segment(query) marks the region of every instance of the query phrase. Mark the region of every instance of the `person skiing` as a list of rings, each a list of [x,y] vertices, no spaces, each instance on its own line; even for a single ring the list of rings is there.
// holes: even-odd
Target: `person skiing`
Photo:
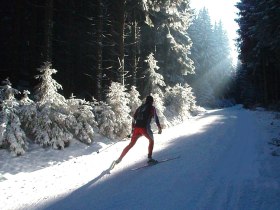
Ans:
[[[144,136],[149,140],[148,153],[148,163],[150,164],[157,163],[157,160],[154,160],[152,157],[153,148],[154,144],[154,139],[150,124],[153,117],[154,117],[156,124],[158,128],[158,133],[160,134],[162,133],[162,129],[157,115],[155,107],[153,105],[153,97],[151,96],[147,96],[146,99],[145,104],[144,104],[137,108],[137,109],[134,114],[132,122],[132,135],[130,143],[124,148],[120,156],[115,162],[117,164],[121,162],[123,158],[127,153],[135,144],[139,137]]]

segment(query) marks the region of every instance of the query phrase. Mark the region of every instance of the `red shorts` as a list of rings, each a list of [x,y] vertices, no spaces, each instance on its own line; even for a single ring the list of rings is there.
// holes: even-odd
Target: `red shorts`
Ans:
[[[137,141],[138,138],[142,136],[144,136],[150,140],[148,141],[153,141],[153,135],[151,131],[150,132],[146,129],[148,128],[141,128],[135,127],[137,128],[134,128],[132,136],[131,141]]]

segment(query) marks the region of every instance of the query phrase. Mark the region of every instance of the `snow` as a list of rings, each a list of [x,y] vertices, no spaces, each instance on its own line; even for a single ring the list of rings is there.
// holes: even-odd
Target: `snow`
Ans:
[[[168,129],[164,129],[161,135],[155,134],[154,158],[159,159],[180,155],[180,158],[151,167],[134,171],[130,170],[136,167],[145,164],[148,142],[145,138],[140,138],[137,143],[125,157],[113,170],[109,170],[112,161],[118,157],[129,141],[121,141],[114,144],[97,142],[87,146],[77,141],[72,141],[69,147],[61,151],[50,149],[44,149],[33,145],[31,151],[20,157],[12,157],[7,150],[0,150],[0,210],[17,209],[65,209],[69,210],[74,209],[165,209],[259,209],[274,210],[280,208],[279,192],[280,188],[280,180],[279,157],[271,155],[278,148],[270,143],[271,139],[279,137],[280,118],[275,113],[262,110],[250,111],[236,106],[231,108],[213,110],[209,110],[203,115],[192,118],[181,124]]]

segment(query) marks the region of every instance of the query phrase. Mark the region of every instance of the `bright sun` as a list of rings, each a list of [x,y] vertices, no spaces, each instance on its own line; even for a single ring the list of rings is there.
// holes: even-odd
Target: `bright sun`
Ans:
[[[236,30],[238,29],[238,24],[233,20],[237,18],[236,12],[237,14],[237,8],[235,7],[236,3],[240,0],[191,0],[191,7],[196,9],[198,10],[204,7],[208,9],[212,22],[217,22],[221,20],[226,31],[227,31],[231,47],[231,52],[234,64],[236,64],[237,60],[237,51],[235,45],[235,40],[237,36]]]

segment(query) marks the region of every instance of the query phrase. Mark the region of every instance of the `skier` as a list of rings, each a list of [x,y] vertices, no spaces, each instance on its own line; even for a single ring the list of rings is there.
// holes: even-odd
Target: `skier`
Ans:
[[[162,132],[161,126],[157,115],[155,107],[151,104],[153,104],[153,98],[152,96],[148,96],[147,95],[145,104],[144,104],[137,108],[133,117],[132,126],[132,135],[130,143],[125,147],[120,156],[115,162],[116,164],[120,163],[123,158],[127,153],[135,144],[139,137],[144,136],[149,140],[148,153],[148,163],[151,164],[157,163],[157,160],[152,159],[152,155],[154,143],[153,133],[150,126],[151,120],[154,117],[156,123],[158,128],[158,133],[161,134]]]

